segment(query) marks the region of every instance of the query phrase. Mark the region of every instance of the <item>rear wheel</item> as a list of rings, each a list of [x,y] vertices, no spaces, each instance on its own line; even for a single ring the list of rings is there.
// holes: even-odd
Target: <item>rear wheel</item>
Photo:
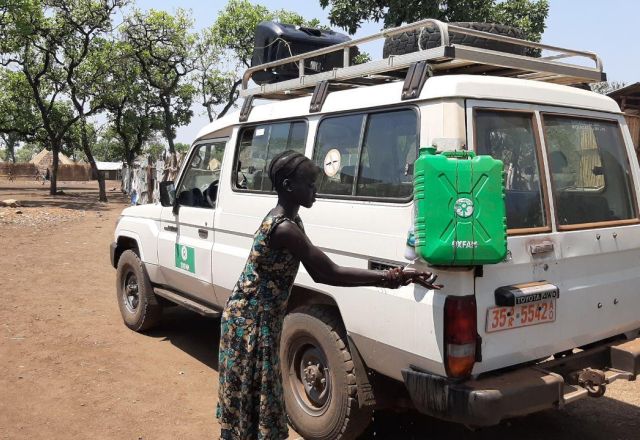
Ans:
[[[349,351],[344,329],[336,312],[331,308],[314,306],[301,308],[291,313],[285,318],[280,351],[282,363],[284,393],[288,417],[293,428],[307,440],[338,440],[354,439],[370,424],[372,411],[366,407],[360,409],[357,398],[356,371]]]
[[[142,332],[156,326],[160,319],[162,312],[162,307],[154,293],[148,276],[141,261],[133,250],[125,250],[118,260],[117,273],[117,296],[119,308],[125,325],[135,331]]]

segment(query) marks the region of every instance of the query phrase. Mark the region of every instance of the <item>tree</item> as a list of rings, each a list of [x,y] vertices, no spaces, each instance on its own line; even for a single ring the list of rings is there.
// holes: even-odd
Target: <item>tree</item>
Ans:
[[[155,138],[151,138],[145,145],[143,152],[146,156],[150,156],[155,161],[162,159],[166,150],[165,146],[159,139]]]
[[[0,139],[4,145],[4,153],[0,159],[14,163],[16,162],[16,158],[15,151],[19,144],[20,140],[20,136],[13,132],[8,133],[0,133]]]
[[[19,72],[15,72],[5,68],[0,68],[0,137],[5,147],[5,159],[16,163],[15,150],[19,143],[23,141],[36,140],[38,135],[42,135],[41,126],[36,115],[37,110],[33,101],[30,87],[23,75]]]
[[[53,153],[53,163],[50,192],[54,196],[57,192],[58,154],[62,146],[64,137],[72,125],[91,116],[101,110],[100,105],[95,103],[95,90],[87,90],[88,80],[100,73],[100,67],[106,66],[107,62],[97,63],[91,56],[102,35],[111,31],[111,16],[126,0],[15,0],[11,2],[4,2],[0,7],[0,50],[2,64],[21,72],[28,83],[42,128],[46,134],[46,144]],[[100,200],[107,200],[103,181],[100,188]],[[60,104],[70,103],[71,112],[64,111]],[[91,155],[89,150],[88,155],[91,162]]]
[[[181,155],[183,155],[189,151],[190,145],[186,143],[176,143],[175,148],[176,146],[176,151]]]
[[[162,119],[157,96],[152,90],[150,85],[144,80],[140,64],[136,60],[132,47],[123,41],[117,41],[111,49],[111,58],[113,62],[109,78],[103,90],[103,96],[111,128],[106,131],[105,139],[118,138],[119,142],[112,142],[108,143],[115,149],[109,156],[125,162],[130,168],[137,156],[142,153],[145,143],[149,141],[157,130],[162,128]]]
[[[150,10],[147,14],[136,10],[125,22],[123,31],[124,41],[129,45],[139,64],[145,80],[155,93],[163,113],[163,131],[171,152],[175,151],[174,141],[177,126],[189,124],[192,116],[191,106],[195,88],[188,81],[187,77],[193,69],[191,49],[195,42],[195,36],[189,32],[193,22],[184,10],[178,9],[173,16],[164,11]]]
[[[234,83],[237,77],[233,71],[226,71],[220,67],[226,62],[223,58],[223,52],[217,43],[215,34],[209,29],[205,29],[198,35],[194,50],[194,69],[193,80],[200,96],[201,103],[206,109],[210,123],[217,117],[216,107],[229,101],[228,97],[231,90],[234,89],[232,95],[235,95]]]
[[[21,163],[26,163],[30,161],[33,157],[36,154],[42,149],[41,145],[35,143],[31,143],[27,142],[22,144],[20,148],[16,150],[15,154],[16,158],[16,162]]]
[[[610,82],[604,81],[590,84],[591,90],[597,93],[604,94],[608,94],[614,91],[624,87],[627,85],[625,82],[614,81]]]
[[[329,17],[331,24],[344,28],[351,34],[355,33],[363,21],[372,20],[376,22],[383,21],[385,28],[393,27],[427,18],[431,18],[449,22],[472,21],[497,23],[519,27],[525,32],[525,38],[539,42],[545,27],[545,20],[549,11],[548,0],[506,0],[502,1],[494,0],[318,0],[323,8],[329,8]]]
[[[297,13],[285,10],[270,11],[267,7],[257,4],[253,4],[248,0],[230,0],[225,7],[218,15],[216,21],[210,29],[211,39],[219,48],[223,59],[235,60],[236,64],[231,69],[233,81],[225,82],[224,84],[226,94],[225,105],[216,117],[221,118],[235,105],[239,95],[239,88],[242,82],[241,77],[237,72],[251,66],[251,59],[253,52],[255,38],[254,33],[258,24],[263,21],[273,20],[295,25],[302,25],[316,28],[320,24],[317,19],[307,20]],[[220,91],[221,96],[225,93]]]
[[[123,148],[122,143],[118,135],[111,126],[99,130],[94,126],[92,131],[94,136],[92,149],[94,156],[98,161],[113,162],[122,162],[122,154]]]

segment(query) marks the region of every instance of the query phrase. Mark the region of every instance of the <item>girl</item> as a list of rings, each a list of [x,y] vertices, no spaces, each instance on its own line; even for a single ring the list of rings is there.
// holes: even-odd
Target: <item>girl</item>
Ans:
[[[316,198],[316,182],[319,170],[312,161],[302,154],[292,151],[286,151],[273,158],[269,166],[268,175],[278,195],[278,203],[266,216],[255,235],[254,242],[244,270],[229,299],[222,316],[219,355],[219,399],[217,413],[221,426],[221,440],[285,440],[288,435],[278,354],[281,330],[291,289],[301,261],[315,282],[339,286],[377,286],[396,288],[414,282],[430,289],[440,289],[440,285],[434,285],[436,277],[430,273],[399,269],[380,271],[341,267],[332,262],[323,252],[311,243],[305,233],[298,211],[300,206],[311,208]]]

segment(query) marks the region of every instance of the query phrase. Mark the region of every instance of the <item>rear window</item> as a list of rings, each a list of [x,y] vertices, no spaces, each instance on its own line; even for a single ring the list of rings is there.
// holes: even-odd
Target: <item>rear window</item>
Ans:
[[[475,115],[476,121],[476,153],[486,155],[490,155],[496,159],[502,160],[504,164],[505,176],[507,223],[509,229],[523,229],[547,227],[544,201],[541,186],[537,140],[534,133],[533,114],[529,113],[497,111],[477,111]]]
[[[554,115],[544,115],[544,128],[548,159],[558,223],[561,226],[566,226],[633,219],[637,217],[634,204],[630,166],[625,147],[619,127],[616,122]]]

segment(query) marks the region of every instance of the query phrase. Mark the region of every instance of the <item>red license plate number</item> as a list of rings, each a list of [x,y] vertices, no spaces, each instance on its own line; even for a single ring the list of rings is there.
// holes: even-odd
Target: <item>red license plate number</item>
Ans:
[[[522,305],[502,307],[495,307],[489,308],[487,312],[486,331],[487,333],[505,330],[550,322],[554,322],[556,317],[556,298],[551,298],[541,301]]]

